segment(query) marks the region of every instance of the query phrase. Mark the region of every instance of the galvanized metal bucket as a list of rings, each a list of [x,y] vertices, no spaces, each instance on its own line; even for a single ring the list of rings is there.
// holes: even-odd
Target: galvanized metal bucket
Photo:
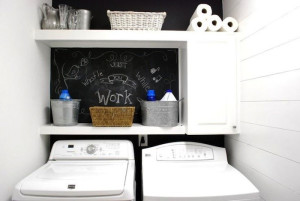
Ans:
[[[55,126],[70,126],[77,125],[78,123],[78,118],[80,103],[81,100],[79,99],[65,100],[55,99],[51,99],[51,105],[53,118],[53,122]]]
[[[178,114],[179,108],[178,110],[179,105],[179,101],[142,101],[141,104],[142,120],[142,124],[146,126],[170,127],[173,127],[178,125]]]

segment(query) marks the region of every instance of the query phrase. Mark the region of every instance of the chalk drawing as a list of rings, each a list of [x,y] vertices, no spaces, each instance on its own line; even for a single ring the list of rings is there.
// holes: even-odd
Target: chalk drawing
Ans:
[[[114,60],[113,59],[116,57],[113,55],[117,55],[117,53],[113,51],[108,51],[106,52],[105,52],[100,55],[94,57],[90,57],[90,59],[94,59],[92,60],[98,59],[104,56],[105,55],[109,54],[110,52],[111,56],[110,54],[110,59]],[[109,62],[109,59],[108,60]]]
[[[159,71],[160,71],[160,67],[155,68],[157,69],[153,68],[151,68],[150,71],[151,74],[153,74]]]
[[[109,75],[107,78],[103,78],[99,80],[101,82],[99,83],[106,84],[115,84],[115,82],[120,82],[124,85],[130,86],[131,87],[135,89],[136,89],[137,86],[135,82],[134,81],[129,79],[127,75],[123,74],[111,74],[113,75]]]
[[[141,99],[143,98],[137,97],[136,98],[139,103],[145,100]]]
[[[154,82],[155,80],[155,83],[161,82],[160,81],[162,78],[162,76],[160,75],[157,76],[152,78],[153,80]]]
[[[169,85],[169,89],[172,89],[172,83],[175,82],[175,75],[173,74],[169,74],[169,78],[164,79],[165,84]]]
[[[161,57],[162,55],[164,61],[168,61],[168,58],[166,53],[162,51],[153,51],[149,53],[145,52],[141,55],[139,55],[135,53],[128,51],[124,52],[123,51],[122,55],[126,55],[126,54],[128,55],[132,55],[143,58],[146,57],[151,56],[149,55],[157,54],[157,53],[161,54]]]
[[[55,68],[56,67],[58,74],[57,72],[58,77],[56,81],[55,82],[55,93],[59,95],[62,89],[61,84],[60,70],[56,60],[56,54],[58,51],[59,50],[55,50],[53,58],[54,64]]]
[[[80,65],[81,66],[85,66],[89,64],[89,59],[87,58],[81,58]]]

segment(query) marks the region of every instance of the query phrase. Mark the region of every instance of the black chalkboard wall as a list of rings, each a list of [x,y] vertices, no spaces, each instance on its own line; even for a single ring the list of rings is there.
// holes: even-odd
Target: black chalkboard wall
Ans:
[[[89,111],[89,107],[94,106],[136,106],[134,122],[141,123],[140,100],[146,100],[147,89],[155,89],[158,100],[162,97],[167,89],[171,89],[178,100],[178,49],[118,49],[96,48],[92,49],[80,48],[70,48],[66,49],[58,48],[52,49],[51,76],[51,98],[58,98],[62,89],[68,89],[72,98],[81,99],[81,104],[79,116],[79,123],[86,123],[91,122]]]

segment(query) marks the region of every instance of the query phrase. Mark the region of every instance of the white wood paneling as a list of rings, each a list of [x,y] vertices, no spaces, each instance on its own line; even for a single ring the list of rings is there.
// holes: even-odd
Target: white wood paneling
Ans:
[[[241,58],[246,59],[254,56],[275,47],[296,39],[300,37],[300,26],[298,26],[298,20],[296,20],[300,18],[300,6],[298,8],[289,13],[276,21],[276,22],[272,23],[256,33],[250,37],[242,41],[241,45],[242,53]]]
[[[246,123],[241,123],[241,134],[237,135],[229,136],[234,139],[248,144],[254,147],[273,153],[277,155],[294,161],[300,163],[300,148],[299,144],[300,140],[300,132],[292,131],[264,126]]]
[[[241,62],[241,80],[246,80],[273,74],[289,71],[297,69],[300,69],[300,59],[299,55],[300,49],[300,39],[295,40],[284,45],[279,47],[263,53],[256,56],[248,59]]]
[[[276,128],[280,128],[293,131],[300,131],[300,101],[279,101],[275,102],[241,102],[241,121],[255,124],[268,126]]]
[[[258,31],[263,29],[276,21],[281,18],[295,9],[300,6],[300,1],[296,0],[287,0],[283,2],[278,0],[262,0],[264,1],[258,0],[251,0],[249,1],[245,1],[246,5],[250,4],[253,9],[250,16],[249,16],[242,21],[240,21],[240,26],[239,30],[243,33],[241,38],[246,38],[252,35]],[[245,8],[241,7],[240,8],[241,13]]]
[[[260,190],[262,198],[267,201],[300,201],[300,150],[299,146],[300,136],[300,80],[300,59],[299,55],[300,49],[300,28],[299,24],[300,12],[300,0],[294,0],[281,1],[275,0],[252,0],[240,2],[234,1],[236,5],[229,5],[230,0],[223,0],[223,6],[226,11],[224,15],[233,16],[240,20],[239,30],[241,34],[241,102],[241,134],[237,136],[225,136],[226,146],[231,164],[241,170]],[[246,13],[251,13],[245,17]]]
[[[231,163],[247,177],[251,180],[258,189],[260,189],[260,194],[262,198],[262,201],[266,200],[267,201],[299,201],[300,199],[300,195],[294,191],[289,189],[275,181],[273,179],[266,176],[245,164],[235,158],[232,158]]]
[[[251,167],[266,176],[272,179],[282,185],[300,194],[300,167],[299,163],[278,156],[274,154],[251,146],[245,143],[237,141],[231,138],[227,138],[226,140],[227,146],[227,150],[231,153],[235,154],[230,154],[232,158],[236,158],[244,163],[248,166]]]
[[[241,83],[241,90],[242,94],[241,101],[256,101],[289,100],[300,100],[300,68],[299,70],[283,73],[251,80],[245,81]]]

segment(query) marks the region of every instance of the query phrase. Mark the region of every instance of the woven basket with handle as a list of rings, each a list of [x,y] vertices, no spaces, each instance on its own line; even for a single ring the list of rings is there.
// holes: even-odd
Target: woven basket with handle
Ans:
[[[166,16],[166,12],[144,12],[122,11],[113,11],[107,10],[107,14],[109,18],[112,30],[144,30],[157,31],[161,30],[164,20]]]

